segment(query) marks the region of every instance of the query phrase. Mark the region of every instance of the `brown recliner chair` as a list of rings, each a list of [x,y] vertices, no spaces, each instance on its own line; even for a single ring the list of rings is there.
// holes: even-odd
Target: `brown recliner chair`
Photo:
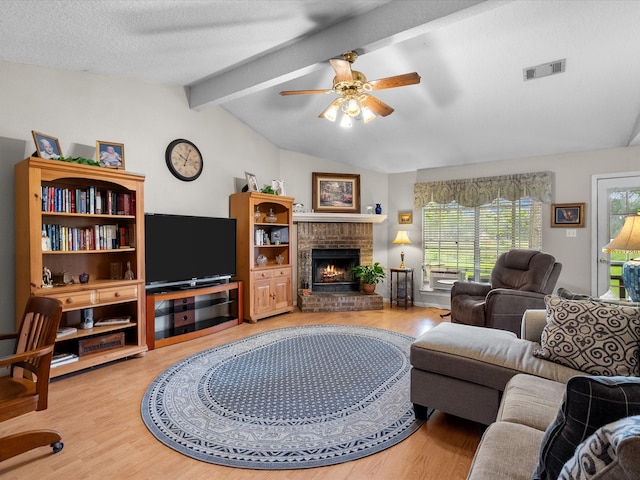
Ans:
[[[545,309],[544,296],[552,293],[561,271],[562,266],[552,255],[534,250],[513,250],[499,256],[491,274],[491,284],[458,281],[454,284],[451,291],[451,322],[500,329],[514,332],[519,338],[522,318],[526,309]]]

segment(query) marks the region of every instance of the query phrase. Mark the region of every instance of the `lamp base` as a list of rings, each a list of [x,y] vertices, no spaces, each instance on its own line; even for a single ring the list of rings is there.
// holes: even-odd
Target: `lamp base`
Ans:
[[[634,260],[629,260],[622,265],[622,278],[626,292],[632,302],[640,302],[640,261]]]

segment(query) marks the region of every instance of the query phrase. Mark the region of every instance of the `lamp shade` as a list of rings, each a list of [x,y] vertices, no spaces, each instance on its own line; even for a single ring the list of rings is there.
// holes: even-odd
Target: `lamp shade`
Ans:
[[[602,251],[607,253],[612,252],[640,252],[640,215],[631,215],[626,217],[622,228],[618,234],[610,243],[603,247]]]
[[[399,230],[396,237],[393,241],[392,243],[395,244],[411,244],[411,242],[408,236],[408,232],[403,230]]]

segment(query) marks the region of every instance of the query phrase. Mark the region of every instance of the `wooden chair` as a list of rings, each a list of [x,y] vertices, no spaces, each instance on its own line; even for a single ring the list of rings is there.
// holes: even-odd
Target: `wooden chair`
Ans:
[[[50,369],[56,334],[62,314],[62,303],[55,299],[31,296],[27,303],[19,332],[12,334],[0,334],[0,340],[17,339],[16,354],[6,357],[0,357],[0,367],[10,367],[9,375],[0,377],[0,422],[34,411],[47,409]],[[63,447],[60,434],[52,430],[36,430],[0,437],[0,461],[4,460],[38,447],[50,445],[55,453],[59,452]]]

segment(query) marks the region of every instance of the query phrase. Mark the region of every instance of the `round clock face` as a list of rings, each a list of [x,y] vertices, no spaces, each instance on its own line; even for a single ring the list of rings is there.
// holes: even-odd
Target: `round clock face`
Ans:
[[[198,148],[190,141],[183,139],[178,139],[171,142],[168,146],[166,152],[166,162],[169,169],[174,176],[179,179],[185,181],[192,181],[199,177],[203,169],[203,158]]]

